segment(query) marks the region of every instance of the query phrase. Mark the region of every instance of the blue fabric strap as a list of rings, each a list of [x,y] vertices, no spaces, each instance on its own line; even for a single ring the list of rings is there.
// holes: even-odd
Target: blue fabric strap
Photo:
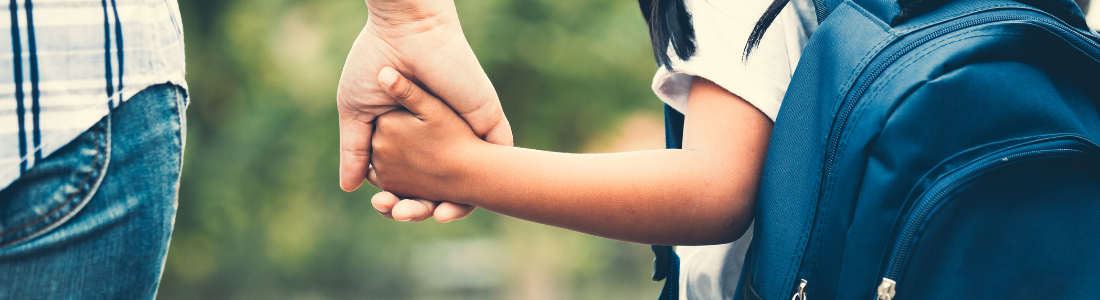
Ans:
[[[663,246],[653,245],[651,247],[656,257],[654,261],[654,268],[653,281],[665,280],[659,300],[671,300],[678,299],[679,275],[679,259],[673,250],[671,246]]]
[[[679,295],[679,268],[680,261],[678,257],[671,246],[652,245],[651,248],[655,254],[653,275],[652,279],[655,281],[666,280],[660,296],[659,300],[668,300],[677,299]],[[671,149],[678,149],[682,148],[682,143],[684,120],[684,115],[667,105],[664,105],[666,148]]]

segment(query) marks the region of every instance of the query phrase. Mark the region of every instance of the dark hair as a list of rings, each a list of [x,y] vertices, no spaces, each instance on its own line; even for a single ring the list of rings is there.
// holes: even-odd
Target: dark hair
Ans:
[[[687,11],[683,0],[638,0],[644,18],[649,27],[651,44],[656,62],[658,66],[671,70],[671,61],[667,50],[670,44],[679,59],[686,60],[696,52],[695,35],[690,15]],[[790,0],[774,0],[757,23],[751,34],[744,50],[744,58],[748,57],[752,49],[759,45],[764,33],[767,29]]]
[[[690,17],[682,0],[639,0],[639,4],[650,31],[651,43],[658,66],[663,66],[671,70],[670,59],[667,54],[667,46],[671,43],[677,55],[682,61],[694,54],[696,49],[694,32]],[[743,59],[747,59],[753,49],[759,45],[764,34],[790,0],[773,0],[760,19],[756,23],[743,51]],[[1057,1],[1032,0],[1015,0],[1021,3],[1033,6],[1049,13],[1077,27],[1088,28],[1083,19],[1076,17],[1072,7],[1060,6]],[[952,0],[898,0],[900,12],[891,23],[896,25],[910,18],[935,8]],[[817,10],[816,15],[819,23],[826,18],[830,12],[823,10]],[[822,8],[821,0],[815,0],[815,8]],[[1078,3],[1088,3],[1087,0],[1074,0]]]
[[[767,30],[790,0],[774,0],[765,11],[762,17],[756,23],[753,30],[750,34],[749,38],[743,51],[743,59],[747,59],[753,49],[757,47],[760,43],[766,30]]]
[[[638,0],[644,18],[649,27],[651,44],[657,65],[671,70],[671,61],[667,50],[670,43],[679,59],[686,60],[696,52],[695,35],[691,19],[682,0]]]

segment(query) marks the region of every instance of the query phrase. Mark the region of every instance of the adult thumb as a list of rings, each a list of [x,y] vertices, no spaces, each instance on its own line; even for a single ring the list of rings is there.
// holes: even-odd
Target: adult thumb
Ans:
[[[443,105],[441,101],[434,96],[426,92],[417,85],[392,68],[387,66],[382,68],[378,76],[379,82],[385,92],[400,104],[420,119],[425,120],[435,112]]]
[[[341,188],[345,191],[350,192],[358,189],[365,179],[370,162],[371,150],[371,143],[374,125],[372,120],[363,121],[354,116],[348,116],[341,112],[339,121],[340,137],[340,158],[339,179]]]

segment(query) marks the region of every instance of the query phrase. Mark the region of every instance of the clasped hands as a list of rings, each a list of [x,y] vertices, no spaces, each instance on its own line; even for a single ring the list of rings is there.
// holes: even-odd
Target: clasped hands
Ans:
[[[478,142],[512,146],[512,135],[495,90],[475,57],[462,32],[453,2],[442,0],[365,0],[370,13],[367,23],[355,41],[344,66],[337,93],[340,127],[340,186],[346,191],[356,190],[365,179],[384,190],[372,197],[372,205],[385,217],[405,221],[421,221],[434,216],[437,221],[446,222],[468,216],[475,207],[451,202],[438,202],[419,199],[450,199],[447,195],[430,193],[454,190],[448,178],[456,160]],[[438,98],[420,88],[417,83],[432,91]]]

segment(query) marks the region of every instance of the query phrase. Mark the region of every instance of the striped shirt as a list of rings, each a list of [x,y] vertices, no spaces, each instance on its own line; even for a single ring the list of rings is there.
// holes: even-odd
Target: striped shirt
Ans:
[[[9,0],[0,13],[0,189],[6,187],[41,160],[68,143],[107,115],[111,109],[151,85],[170,83],[186,88],[183,38],[178,6],[175,0]]]

